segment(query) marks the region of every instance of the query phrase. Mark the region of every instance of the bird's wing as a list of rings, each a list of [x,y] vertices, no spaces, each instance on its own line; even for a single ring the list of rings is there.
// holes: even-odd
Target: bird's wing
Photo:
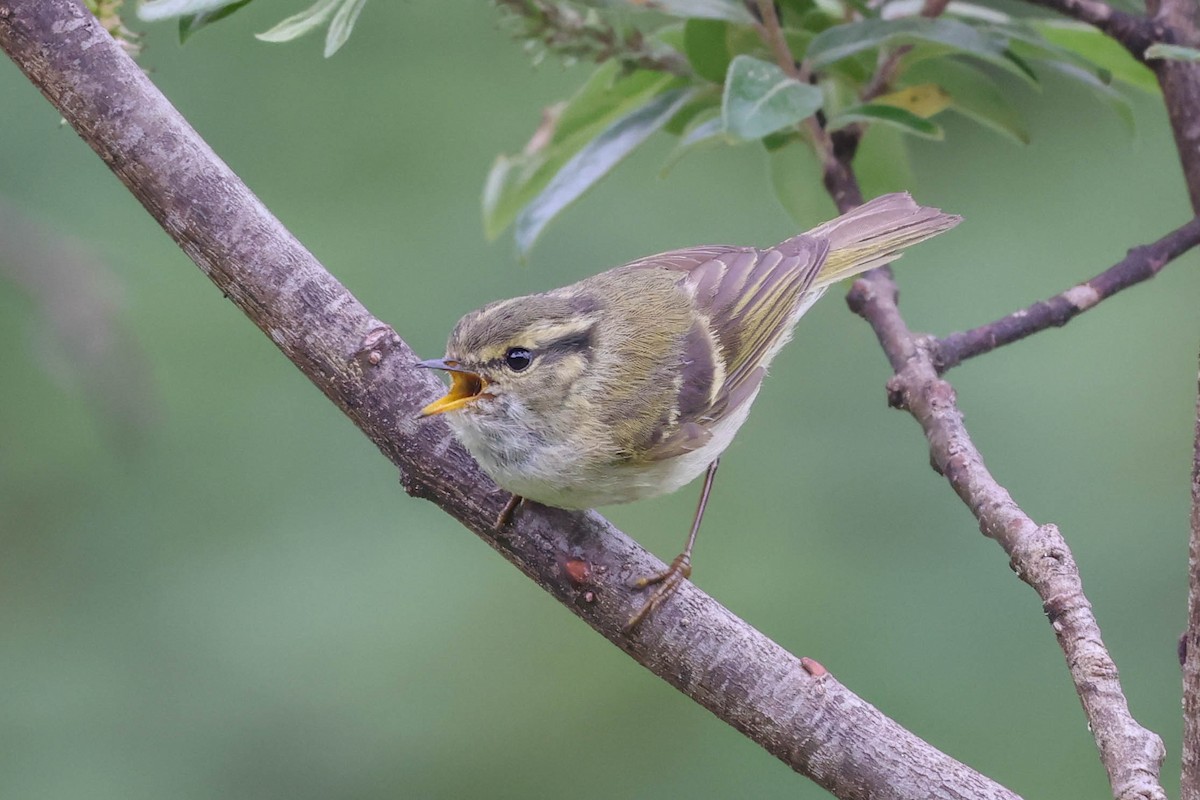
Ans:
[[[765,250],[747,247],[703,246],[668,252],[631,263],[625,269],[654,269],[680,272],[679,285],[692,299],[699,316],[685,338],[682,377],[678,390],[678,412],[672,432],[647,454],[651,460],[669,458],[702,447],[711,437],[711,426],[755,396],[771,358],[787,339],[795,322],[819,293],[809,291],[829,251],[826,239],[801,235]]]

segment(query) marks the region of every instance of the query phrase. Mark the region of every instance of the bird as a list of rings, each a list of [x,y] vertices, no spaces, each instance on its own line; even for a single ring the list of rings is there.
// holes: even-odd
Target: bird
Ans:
[[[789,340],[798,321],[832,284],[895,260],[903,250],[956,226],[962,218],[915,202],[906,192],[875,198],[822,225],[766,249],[710,244],[651,255],[551,291],[493,302],[463,316],[450,334],[444,357],[418,362],[417,367],[445,371],[452,381],[448,393],[421,409],[419,418],[441,417],[487,475],[512,495],[495,524],[506,526],[525,500],[566,509],[582,509],[634,501],[676,491],[703,474],[701,494],[684,549],[663,572],[638,579],[635,588],[657,587],[625,627],[631,632],[691,574],[693,549],[721,457],[746,419],[773,358]]]

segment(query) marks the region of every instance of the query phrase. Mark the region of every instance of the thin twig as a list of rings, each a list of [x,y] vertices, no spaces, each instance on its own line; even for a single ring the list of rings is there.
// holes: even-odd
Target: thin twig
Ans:
[[[495,0],[496,5],[510,14],[520,27],[515,36],[567,59],[582,59],[600,63],[613,59],[628,69],[646,69],[690,78],[694,73],[686,58],[673,49],[647,38],[636,28],[623,31],[593,12],[583,13],[570,4],[551,0]]]
[[[910,44],[906,44],[895,47],[885,55],[881,53],[880,63],[871,79],[860,95],[862,100],[866,102],[886,93],[895,79],[896,74],[903,59],[914,47]],[[939,17],[949,4],[949,0],[925,0],[920,11],[920,16],[931,19]]]
[[[928,745],[845,688],[817,663],[792,656],[688,582],[631,637],[620,630],[643,600],[628,588],[632,577],[662,570],[663,564],[595,513],[575,513],[537,507],[525,510],[514,527],[498,532],[492,522],[506,499],[441,425],[417,423],[414,413],[442,389],[436,379],[413,367],[417,357],[395,333],[378,321],[301,246],[208,147],[92,17],[72,0],[0,0],[0,45],[202,270],[400,469],[408,492],[430,499],[467,526],[583,620],[647,668],[838,797],[856,800],[980,799],[1012,800],[1017,796]]]
[[[971,330],[949,334],[933,344],[935,364],[939,372],[943,373],[961,362],[1055,326],[1061,327],[1075,317],[1122,290],[1154,277],[1170,262],[1200,243],[1200,217],[1196,217],[1153,243],[1131,249],[1124,259],[1098,275],[1059,294]]]

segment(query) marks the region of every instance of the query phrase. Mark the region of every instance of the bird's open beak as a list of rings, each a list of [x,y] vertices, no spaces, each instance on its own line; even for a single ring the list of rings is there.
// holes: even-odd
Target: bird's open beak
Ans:
[[[424,407],[417,417],[423,418],[462,408],[480,398],[488,383],[481,375],[462,369],[453,359],[431,359],[419,362],[416,366],[447,371],[451,377],[451,386],[449,392],[444,396]]]

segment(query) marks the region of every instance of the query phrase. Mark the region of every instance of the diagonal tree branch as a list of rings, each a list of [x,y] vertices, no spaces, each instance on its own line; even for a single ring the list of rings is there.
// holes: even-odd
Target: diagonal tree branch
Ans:
[[[941,374],[968,359],[988,352],[1054,326],[1061,327],[1075,317],[1122,290],[1154,277],[1170,262],[1200,243],[1200,217],[1196,217],[1153,243],[1132,248],[1123,260],[1089,280],[1050,298],[1036,303],[994,321],[967,331],[953,333],[935,341],[931,345],[935,365]]]
[[[931,747],[848,690],[814,661],[794,657],[688,583],[631,638],[620,630],[642,600],[627,588],[631,578],[661,569],[662,563],[593,512],[575,513],[539,508],[523,514],[516,527],[498,535],[492,523],[506,496],[491,484],[443,426],[416,423],[413,414],[441,388],[435,378],[412,367],[417,358],[397,335],[377,320],[313,258],[206,145],[95,20],[75,0],[0,0],[0,46],[217,286],[400,468],[406,491],[432,500],[478,535],[583,620],[646,667],[839,798],[1012,800],[1017,796]]]

